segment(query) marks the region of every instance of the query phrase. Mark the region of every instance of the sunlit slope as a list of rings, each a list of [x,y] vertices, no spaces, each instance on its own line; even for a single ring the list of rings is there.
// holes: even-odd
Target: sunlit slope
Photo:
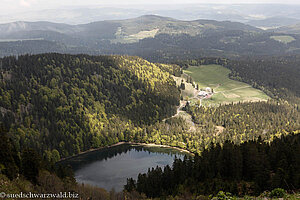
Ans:
[[[204,89],[209,86],[214,91],[214,95],[210,99],[206,99],[201,103],[204,105],[211,105],[235,102],[244,101],[266,101],[269,97],[261,91],[252,87],[248,84],[234,80],[229,79],[230,70],[226,68],[219,65],[203,65],[199,66],[193,66],[184,71],[184,73],[190,75],[193,79],[193,81],[199,85],[199,89]]]
[[[157,122],[175,114],[180,97],[179,91],[174,81],[166,71],[169,66],[164,66],[164,72],[157,64],[151,63],[139,57],[121,56],[99,56],[79,55],[53,54],[25,55],[16,57],[6,57],[0,60],[2,67],[0,71],[0,127],[3,123],[5,128],[9,130],[8,134],[13,137],[15,142],[19,149],[31,147],[47,155],[47,159],[56,161],[63,157],[68,157],[93,148],[103,147],[123,141],[130,141],[138,131],[142,131],[139,127]]]

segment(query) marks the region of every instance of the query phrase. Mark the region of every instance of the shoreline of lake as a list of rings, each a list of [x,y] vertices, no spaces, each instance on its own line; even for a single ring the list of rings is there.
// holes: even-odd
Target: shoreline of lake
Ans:
[[[58,163],[74,158],[88,153],[105,149],[107,149],[121,145],[125,144],[134,145],[144,146],[149,147],[153,147],[168,148],[178,150],[178,151],[187,153],[193,156],[195,155],[195,154],[185,149],[182,149],[178,147],[174,147],[167,145],[160,145],[152,143],[147,144],[147,143],[128,142],[127,142],[119,142],[105,147],[101,147],[94,149],[90,149],[86,151],[81,152],[75,155],[60,159],[57,163]]]

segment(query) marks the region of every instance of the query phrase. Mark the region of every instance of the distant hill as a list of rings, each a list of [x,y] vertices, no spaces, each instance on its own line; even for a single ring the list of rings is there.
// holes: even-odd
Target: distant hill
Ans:
[[[0,39],[17,39],[40,38],[47,40],[62,40],[65,38],[75,38],[83,40],[100,40],[107,39],[113,42],[130,43],[137,42],[141,39],[152,37],[158,34],[185,34],[192,35],[205,34],[206,31],[210,30],[219,31],[230,30],[259,31],[259,29],[241,23],[228,21],[222,22],[210,20],[181,21],[170,18],[153,15],[145,15],[140,17],[126,20],[113,20],[93,22],[91,23],[79,25],[71,25],[58,23],[44,22],[17,22],[0,25]]]
[[[278,28],[273,30],[275,32],[277,32],[289,34],[300,34],[300,21],[299,23],[291,25]]]
[[[260,20],[252,20],[245,23],[248,24],[252,26],[261,28],[266,29],[275,28],[277,27],[288,26],[296,24],[300,22],[300,20],[295,18],[283,17],[270,17],[272,18],[268,18]]]
[[[36,22],[29,22],[19,21],[17,22],[9,23],[5,24],[1,24],[0,27],[1,37],[9,37],[9,34],[12,34],[17,32],[26,31],[52,31],[54,32],[67,34],[75,31],[71,30],[76,27],[70,25],[57,23],[53,23],[44,21]]]
[[[79,6],[70,6],[58,8],[53,8],[34,10],[25,9],[25,12],[20,12],[16,11],[12,13],[8,14],[0,12],[0,21],[3,23],[18,21],[47,21],[71,24],[84,24],[97,21],[110,20],[116,20],[134,18],[139,16],[153,14],[184,20],[188,20],[207,19],[211,20],[224,21],[226,20],[240,22],[244,23],[251,20],[257,20],[276,17],[280,16],[286,18],[291,18],[300,19],[300,5],[268,4],[202,4],[196,3],[192,4],[188,3],[182,4],[168,4],[164,2],[159,4],[135,5],[131,4],[130,6],[126,5],[108,6],[103,5]],[[6,6],[2,6],[3,11]]]
[[[287,44],[273,39],[278,33],[263,30],[252,26],[237,22],[225,21],[204,20],[184,21],[171,18],[154,15],[145,15],[135,18],[123,20],[113,20],[99,21],[86,24],[74,25],[46,22],[17,22],[4,24],[0,25],[0,56],[17,55],[28,53],[34,54],[39,53],[53,52],[66,53],[85,53],[97,55],[102,54],[118,54],[137,55],[155,62],[163,62],[172,60],[202,56],[218,56],[237,57],[243,55],[277,55],[297,52],[300,48],[299,36],[293,36],[294,40]],[[36,42],[28,42],[28,40],[33,40]],[[20,41],[24,42],[19,46]],[[5,46],[2,42],[6,42]]]

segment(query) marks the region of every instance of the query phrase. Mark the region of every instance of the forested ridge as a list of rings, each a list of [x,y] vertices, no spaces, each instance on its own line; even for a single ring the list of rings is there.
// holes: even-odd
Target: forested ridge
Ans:
[[[156,65],[137,57],[72,55],[54,54],[43,54],[39,55],[27,55],[16,57],[8,57],[1,59],[0,105],[1,111],[0,120],[9,131],[9,135],[16,142],[18,151],[28,146],[41,151],[48,160],[57,160],[61,157],[70,156],[89,149],[108,145],[120,141],[129,140],[139,130],[139,126],[156,122],[175,113],[179,98],[179,91],[169,73],[163,71]]]

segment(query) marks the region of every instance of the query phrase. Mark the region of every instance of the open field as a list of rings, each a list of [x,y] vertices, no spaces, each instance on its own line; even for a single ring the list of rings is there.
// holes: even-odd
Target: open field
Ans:
[[[154,38],[157,33],[159,30],[160,29],[155,29],[148,31],[141,31],[135,34],[128,35],[122,35],[122,29],[120,26],[115,34],[116,38],[116,39],[111,40],[112,43],[122,43],[124,44],[129,43],[133,43],[137,42],[142,39],[149,38]]]
[[[291,36],[285,35],[281,35],[283,36],[271,36],[271,39],[273,39],[277,41],[281,42],[285,44],[287,44],[295,40],[295,38]]]
[[[184,73],[190,75],[193,79],[199,86],[199,89],[204,89],[208,86],[214,90],[214,94],[211,99],[206,99],[202,100],[202,104],[207,106],[212,105],[217,105],[227,103],[243,101],[266,101],[269,97],[261,91],[252,87],[245,83],[229,79],[228,75],[230,72],[230,70],[226,68],[219,65],[203,65],[201,66],[193,66],[184,71]]]

